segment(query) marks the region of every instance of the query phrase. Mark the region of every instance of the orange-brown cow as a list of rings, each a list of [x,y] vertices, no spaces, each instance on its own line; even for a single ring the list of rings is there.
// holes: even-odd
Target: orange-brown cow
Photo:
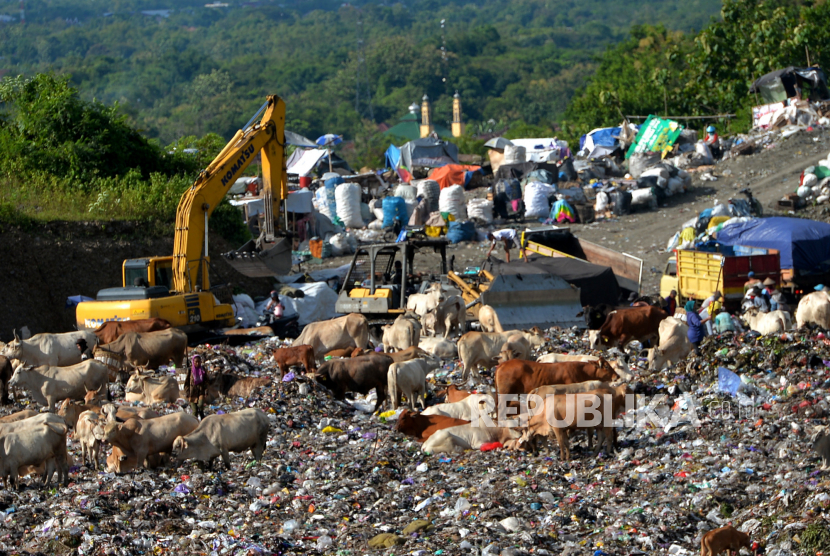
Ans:
[[[405,409],[400,415],[394,429],[403,434],[413,437],[419,442],[423,442],[428,439],[431,435],[440,430],[456,426],[469,424],[469,421],[440,415],[420,415]]]
[[[716,556],[726,550],[727,556],[737,555],[741,547],[751,548],[750,538],[749,534],[742,532],[730,525],[710,531],[704,534],[701,539],[701,556]]]
[[[594,380],[610,382],[620,378],[608,362],[602,359],[596,362],[581,362],[539,363],[515,359],[506,362],[498,366],[495,375],[495,385],[499,395],[512,394],[527,394],[536,388],[547,385],[570,384]],[[515,406],[518,402],[508,402],[509,405]]]
[[[618,347],[622,350],[629,343],[636,340],[644,344],[657,341],[659,337],[659,323],[670,315],[659,308],[652,306],[645,307],[634,307],[624,310],[620,310],[609,313],[599,330],[590,332],[590,343],[592,349],[602,349],[610,347]]]
[[[357,348],[345,348],[329,351],[331,352],[326,353],[325,357],[331,357],[350,358],[359,356],[364,354],[364,350]]]
[[[93,331],[98,338],[100,346],[112,342],[125,333],[130,332],[143,333],[164,330],[171,328],[170,322],[161,318],[156,317],[152,318],[126,321],[107,321]]]
[[[466,390],[461,389],[456,386],[451,384],[446,389],[436,392],[436,396],[444,396],[444,403],[453,403],[464,400],[472,394],[479,392]]]
[[[277,348],[273,350],[273,355],[276,365],[280,368],[281,377],[285,376],[290,366],[295,365],[303,365],[306,373],[315,372],[317,369],[313,348],[309,345],[299,345],[301,346]]]

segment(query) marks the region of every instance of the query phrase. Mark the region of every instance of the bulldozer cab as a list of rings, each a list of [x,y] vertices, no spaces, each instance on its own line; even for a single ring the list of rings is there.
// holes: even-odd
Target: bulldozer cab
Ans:
[[[361,247],[356,252],[340,292],[336,306],[337,313],[361,313],[371,320],[390,320],[405,312],[407,298],[410,294],[418,292],[424,281],[430,281],[433,277],[423,275],[435,273],[439,268],[415,269],[415,254],[420,251],[433,251],[441,256],[440,274],[445,275],[447,271],[446,250],[447,240],[408,240],[400,243],[379,244]]]

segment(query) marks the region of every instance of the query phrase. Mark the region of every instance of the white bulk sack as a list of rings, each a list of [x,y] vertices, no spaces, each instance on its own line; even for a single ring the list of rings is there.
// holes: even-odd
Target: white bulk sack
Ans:
[[[603,191],[599,191],[596,196],[595,205],[595,212],[605,212],[609,206],[610,200],[609,195]]]
[[[416,187],[410,185],[402,184],[396,187],[394,191],[394,196],[401,197],[405,199],[410,200],[415,199],[417,195],[417,191]]]
[[[429,206],[429,212],[435,212],[439,210],[440,184],[434,180],[420,180],[416,184],[417,195],[427,199]]]
[[[504,151],[504,159],[503,164],[518,164],[526,162],[526,150],[524,146],[506,145]]]
[[[631,203],[632,206],[648,206],[652,209],[657,209],[657,200],[656,195],[652,192],[650,188],[640,189],[631,191],[632,198]]]
[[[337,215],[345,227],[354,228],[362,228],[364,225],[360,209],[361,189],[359,185],[352,183],[344,183],[337,186],[335,190],[336,207]]]
[[[459,185],[453,185],[440,190],[439,203],[439,211],[443,213],[449,213],[454,215],[456,221],[460,221],[467,220],[467,215],[465,199],[463,187]]]
[[[549,185],[539,182],[531,182],[525,185],[523,199],[526,208],[525,215],[528,218],[540,218],[549,216],[551,206],[548,200],[549,196],[555,193],[555,189]]]
[[[469,219],[478,219],[488,223],[493,221],[493,202],[485,199],[471,199],[467,205],[467,211]]]
[[[327,188],[323,186],[316,190],[314,199],[316,208],[319,212],[328,218],[333,222],[335,215],[331,211],[331,206],[327,194]]]

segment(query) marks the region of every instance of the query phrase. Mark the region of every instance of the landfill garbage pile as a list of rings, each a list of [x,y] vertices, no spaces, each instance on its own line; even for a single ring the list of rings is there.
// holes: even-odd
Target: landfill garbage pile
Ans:
[[[254,464],[249,453],[233,455],[229,472],[217,461],[211,470],[191,462],[121,475],[76,466],[71,469],[69,486],[46,491],[33,477],[21,491],[0,490],[3,531],[0,549],[8,553],[79,554],[489,554],[691,554],[697,551],[702,533],[729,523],[749,533],[771,556],[813,555],[830,550],[828,478],[811,446],[816,427],[827,422],[830,381],[830,339],[816,329],[768,337],[729,334],[704,340],[701,355],[659,372],[650,372],[643,357],[631,363],[633,389],[650,403],[638,406],[640,425],[619,430],[619,454],[593,458],[585,447],[574,445],[571,465],[560,462],[557,449],[534,457],[519,451],[469,451],[462,454],[423,454],[418,443],[393,431],[395,412],[371,415],[371,397],[337,402],[296,368],[281,380],[269,353],[281,341],[270,339],[238,348],[200,346],[209,370],[273,377],[272,383],[248,400],[232,399],[210,407],[208,413],[229,412],[253,405],[267,412],[271,428],[263,462]],[[587,353],[587,335],[575,329],[551,329],[549,342],[538,352],[565,351]],[[433,385],[460,378],[457,361],[448,361],[432,375]],[[19,391],[8,413],[30,405]],[[70,440],[70,451],[81,462],[78,441]]]

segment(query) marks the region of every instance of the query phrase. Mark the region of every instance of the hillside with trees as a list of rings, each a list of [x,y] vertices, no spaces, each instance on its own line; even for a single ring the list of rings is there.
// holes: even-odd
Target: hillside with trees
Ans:
[[[575,91],[586,84],[604,50],[627,38],[632,25],[661,24],[667,29],[687,32],[703,28],[720,9],[720,0],[689,0],[678,4],[649,0],[476,0],[418,0],[406,3],[342,2],[330,0],[226,1],[227,7],[209,7],[191,0],[26,0],[25,24],[20,24],[19,0],[0,0],[0,13],[16,19],[0,25],[0,69],[11,75],[49,72],[69,76],[84,98],[118,106],[148,136],[166,144],[188,135],[201,136],[211,131],[228,138],[258,108],[266,94],[279,94],[287,100],[289,129],[313,138],[324,133],[337,133],[362,142],[369,151],[378,123],[393,123],[426,93],[432,99],[436,121],[451,119],[451,96],[457,89],[463,98],[465,117],[472,131],[526,124],[548,129],[559,120]],[[363,85],[357,104],[358,82]]]

